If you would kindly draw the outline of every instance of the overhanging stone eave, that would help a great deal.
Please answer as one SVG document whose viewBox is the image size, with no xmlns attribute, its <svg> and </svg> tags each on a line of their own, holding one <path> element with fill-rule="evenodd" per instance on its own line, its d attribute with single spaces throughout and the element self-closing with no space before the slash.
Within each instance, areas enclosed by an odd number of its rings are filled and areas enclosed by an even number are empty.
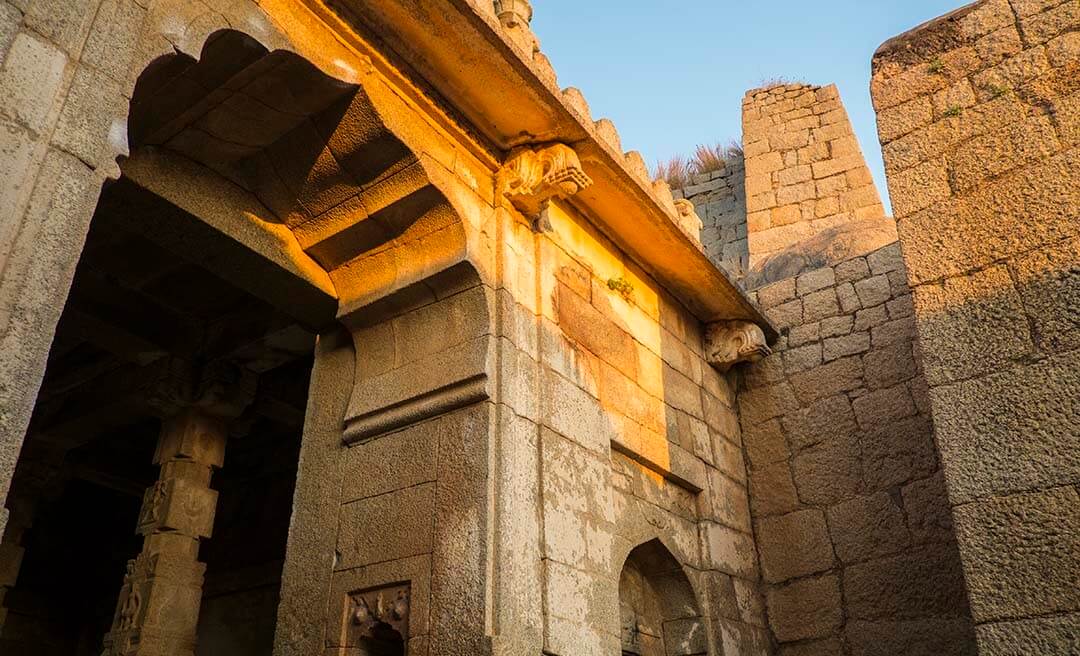
<svg viewBox="0 0 1080 656">
<path fill-rule="evenodd" d="M 353 0 L 343 1 L 351 15 L 368 23 L 365 28 L 378 34 L 383 42 L 439 92 L 492 143 L 505 150 L 523 144 L 558 142 L 572 145 L 582 157 L 584 167 L 597 183 L 573 200 L 585 210 L 585 215 L 663 285 L 669 288 L 703 322 L 740 319 L 758 323 L 771 341 L 778 334 L 739 286 L 705 256 L 677 226 L 673 217 L 652 191 L 650 180 L 629 170 L 623 157 L 598 135 L 591 119 L 567 103 L 556 84 L 542 76 L 538 66 L 504 32 L 493 13 L 483 11 L 470 0 L 419 0 L 420 11 L 407 11 L 403 0 L 386 0 L 360 5 Z M 424 17 L 436 16 L 453 28 L 433 30 Z M 486 80 L 484 85 L 475 84 L 476 79 Z M 474 84 L 462 84 L 467 76 Z"/>
<path fill-rule="evenodd" d="M 745 320 L 760 325 L 770 344 L 780 335 L 742 288 L 721 268 L 717 265 L 684 233 L 652 198 L 650 193 L 633 179 L 627 180 L 610 167 L 604 166 L 602 159 L 611 157 L 610 151 L 601 143 L 576 144 L 585 172 L 596 181 L 571 199 L 598 228 L 680 300 L 703 323 L 727 320 Z"/>
</svg>

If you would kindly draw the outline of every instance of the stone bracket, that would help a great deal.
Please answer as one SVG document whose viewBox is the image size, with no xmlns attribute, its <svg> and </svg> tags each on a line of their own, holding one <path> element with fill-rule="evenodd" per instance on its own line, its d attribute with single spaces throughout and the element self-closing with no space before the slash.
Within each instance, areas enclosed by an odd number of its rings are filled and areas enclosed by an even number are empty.
<svg viewBox="0 0 1080 656">
<path fill-rule="evenodd" d="M 705 336 L 704 350 L 707 362 L 720 372 L 726 372 L 737 364 L 744 362 L 756 362 L 771 354 L 764 332 L 757 324 L 747 321 L 719 321 L 708 325 Z"/>
<path fill-rule="evenodd" d="M 535 148 L 527 146 L 513 149 L 497 176 L 497 192 L 509 199 L 518 210 L 531 217 L 537 216 L 546 202 L 556 197 L 566 198 L 575 194 L 592 184 L 592 180 L 584 171 L 577 153 L 571 147 L 558 143 Z"/>
</svg>

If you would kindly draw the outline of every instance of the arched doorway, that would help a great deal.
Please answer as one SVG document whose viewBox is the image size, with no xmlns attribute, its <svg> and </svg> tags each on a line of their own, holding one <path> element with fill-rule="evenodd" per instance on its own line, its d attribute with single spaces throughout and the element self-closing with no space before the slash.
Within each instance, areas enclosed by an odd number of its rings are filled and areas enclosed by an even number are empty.
<svg viewBox="0 0 1080 656">
<path fill-rule="evenodd" d="M 165 645 L 202 656 L 268 654 L 272 646 L 316 334 L 333 326 L 337 300 L 327 274 L 299 248 L 281 209 L 266 209 L 255 187 L 284 204 L 303 208 L 288 181 L 319 179 L 318 155 L 326 141 L 316 134 L 314 145 L 297 136 L 322 118 L 335 126 L 354 87 L 331 79 L 294 54 L 270 53 L 245 35 L 227 30 L 210 37 L 199 60 L 173 54 L 154 62 L 139 78 L 132 101 L 130 122 L 131 158 L 121 163 L 122 177 L 102 191 L 50 353 L 47 368 L 8 497 L 10 516 L 0 549 L 5 563 L 0 654 L 89 655 L 126 653 L 134 643 Z M 271 148 L 287 149 L 293 169 L 270 185 L 259 167 Z"/>
<path fill-rule="evenodd" d="M 620 575 L 619 588 L 621 650 L 622 656 L 695 656 L 707 654 L 706 628 L 692 587 L 677 560 L 659 540 L 655 539 L 638 546 L 629 553 Z"/>
</svg>

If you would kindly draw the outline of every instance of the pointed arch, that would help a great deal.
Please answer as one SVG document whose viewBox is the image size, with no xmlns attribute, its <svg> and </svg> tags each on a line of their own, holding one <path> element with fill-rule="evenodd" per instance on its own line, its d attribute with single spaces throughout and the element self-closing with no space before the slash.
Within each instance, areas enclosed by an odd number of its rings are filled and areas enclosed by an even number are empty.
<svg viewBox="0 0 1080 656">
<path fill-rule="evenodd" d="M 694 656 L 707 654 L 706 626 L 692 585 L 678 561 L 659 539 L 653 539 L 632 549 L 623 565 L 619 579 L 620 631 L 622 654 L 637 656 Z"/>
</svg>

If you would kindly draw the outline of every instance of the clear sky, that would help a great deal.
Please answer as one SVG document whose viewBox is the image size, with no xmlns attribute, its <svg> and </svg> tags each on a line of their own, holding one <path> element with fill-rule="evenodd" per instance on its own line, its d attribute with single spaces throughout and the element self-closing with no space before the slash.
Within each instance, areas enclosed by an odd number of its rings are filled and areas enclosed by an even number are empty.
<svg viewBox="0 0 1080 656">
<path fill-rule="evenodd" d="M 869 97 L 870 62 L 875 49 L 887 39 L 965 4 L 964 0 L 686 0 L 533 0 L 534 16 L 532 26 L 559 77 L 559 85 L 580 87 L 588 101 L 594 120 L 605 116 L 616 122 L 625 150 L 640 150 L 652 168 L 656 161 L 678 154 L 691 155 L 696 145 L 741 138 L 741 101 L 745 91 L 759 86 L 764 79 L 780 77 L 817 84 L 837 84 L 881 193 L 888 204 L 874 114 Z"/>
</svg>

